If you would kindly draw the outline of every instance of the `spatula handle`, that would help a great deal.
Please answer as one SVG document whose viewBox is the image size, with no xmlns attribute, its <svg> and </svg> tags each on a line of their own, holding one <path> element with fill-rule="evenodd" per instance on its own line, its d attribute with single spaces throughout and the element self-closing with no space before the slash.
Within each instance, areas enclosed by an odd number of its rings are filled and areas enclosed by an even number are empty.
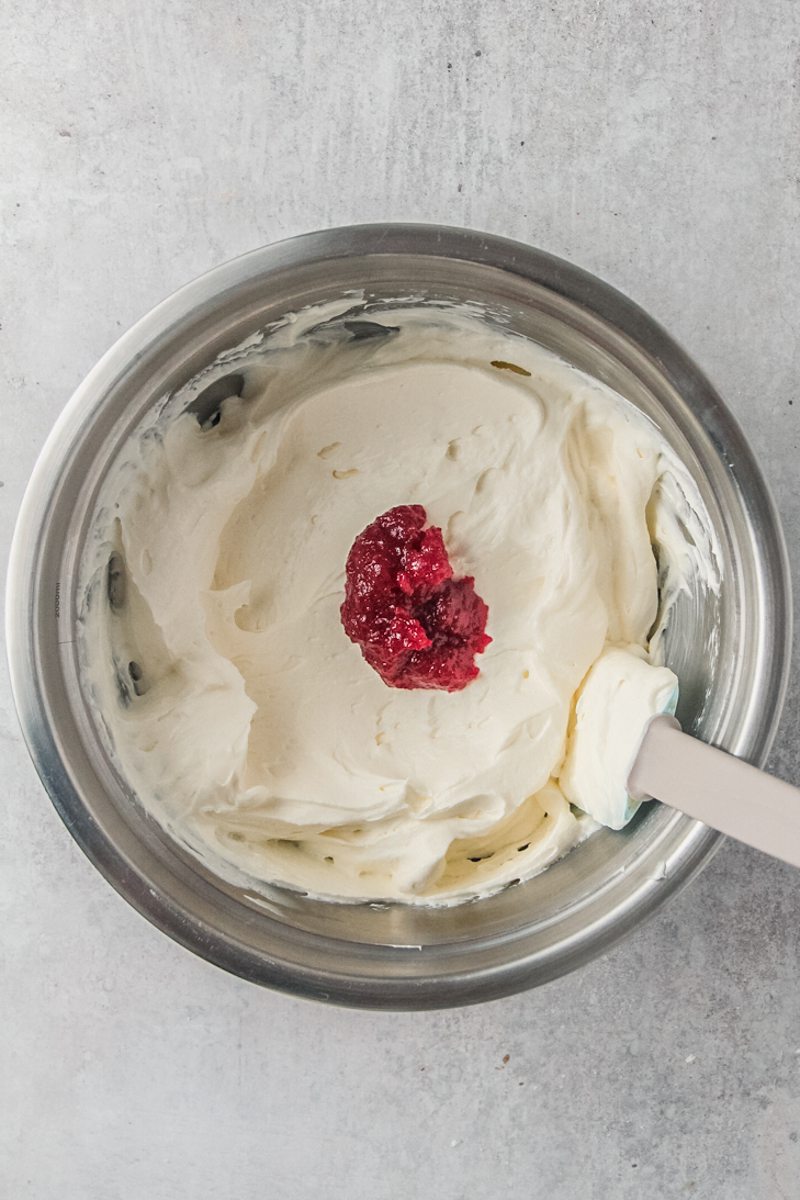
<svg viewBox="0 0 800 1200">
<path fill-rule="evenodd" d="M 673 717 L 659 716 L 650 722 L 628 780 L 628 791 L 634 798 L 653 797 L 727 835 L 800 868 L 800 789 L 765 773 L 730 754 L 700 741 L 683 732 Z"/>
</svg>

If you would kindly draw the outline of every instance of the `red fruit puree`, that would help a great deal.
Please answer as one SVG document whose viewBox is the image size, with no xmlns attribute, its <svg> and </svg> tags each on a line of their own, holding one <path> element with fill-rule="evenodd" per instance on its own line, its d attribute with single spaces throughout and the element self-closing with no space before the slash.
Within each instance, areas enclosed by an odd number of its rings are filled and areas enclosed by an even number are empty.
<svg viewBox="0 0 800 1200">
<path fill-rule="evenodd" d="M 391 688 L 461 690 L 480 673 L 473 659 L 492 641 L 485 632 L 489 609 L 475 590 L 473 577 L 454 578 L 440 527 L 425 528 L 427 513 L 422 505 L 401 505 L 388 510 L 365 528 L 354 541 L 346 562 L 345 600 L 341 607 L 341 622 L 348 637 L 359 646 L 366 661 Z"/>
</svg>

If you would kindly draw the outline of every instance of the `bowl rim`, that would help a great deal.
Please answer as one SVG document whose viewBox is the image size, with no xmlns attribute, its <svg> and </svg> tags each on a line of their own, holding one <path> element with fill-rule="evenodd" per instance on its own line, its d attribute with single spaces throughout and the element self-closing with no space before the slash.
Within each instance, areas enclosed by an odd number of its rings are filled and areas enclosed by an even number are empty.
<svg viewBox="0 0 800 1200">
<path fill-rule="evenodd" d="M 750 740 L 748 760 L 763 766 L 777 732 L 789 679 L 792 635 L 792 602 L 788 554 L 778 512 L 759 466 L 737 422 L 700 369 L 661 326 L 624 294 L 580 267 L 527 244 L 474 230 L 420 223 L 376 223 L 319 230 L 263 246 L 217 266 L 178 289 L 142 317 L 110 347 L 73 393 L 42 447 L 21 504 L 10 551 L 6 595 L 6 642 L 12 692 L 24 737 L 36 769 L 59 815 L 85 854 L 117 892 L 152 923 L 199 956 L 242 977 L 289 993 L 358 1007 L 421 1009 L 477 1002 L 502 996 L 561 975 L 609 948 L 691 880 L 720 845 L 722 837 L 697 821 L 688 825 L 668 878 L 656 887 L 646 880 L 599 923 L 594 921 L 558 945 L 493 967 L 413 979 L 343 974 L 269 960 L 215 932 L 173 903 L 133 868 L 98 825 L 65 771 L 56 732 L 43 718 L 43 693 L 32 665 L 35 659 L 34 548 L 46 517 L 52 480 L 57 477 L 62 450 L 120 372 L 169 330 L 230 289 L 294 266 L 349 257 L 385 254 L 457 259 L 493 266 L 561 295 L 624 333 L 657 362 L 679 392 L 702 390 L 704 408 L 699 417 L 706 429 L 718 419 L 724 423 L 726 447 L 747 479 L 749 501 L 765 531 L 774 574 L 769 583 L 776 636 L 762 649 L 768 660 L 770 709 Z"/>
</svg>

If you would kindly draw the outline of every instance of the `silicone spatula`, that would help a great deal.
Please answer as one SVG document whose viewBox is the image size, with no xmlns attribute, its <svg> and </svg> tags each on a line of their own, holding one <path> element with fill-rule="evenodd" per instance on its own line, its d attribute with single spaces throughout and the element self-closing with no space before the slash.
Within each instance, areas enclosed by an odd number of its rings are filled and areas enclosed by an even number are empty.
<svg viewBox="0 0 800 1200">
<path fill-rule="evenodd" d="M 655 798 L 727 835 L 800 867 L 800 789 L 760 771 L 738 758 L 682 732 L 674 715 L 678 698 L 678 680 L 670 669 L 650 663 L 639 646 L 608 646 L 594 664 L 581 685 L 566 757 L 558 779 L 565 797 L 605 827 L 621 830 L 631 819 L 643 800 Z"/>
</svg>

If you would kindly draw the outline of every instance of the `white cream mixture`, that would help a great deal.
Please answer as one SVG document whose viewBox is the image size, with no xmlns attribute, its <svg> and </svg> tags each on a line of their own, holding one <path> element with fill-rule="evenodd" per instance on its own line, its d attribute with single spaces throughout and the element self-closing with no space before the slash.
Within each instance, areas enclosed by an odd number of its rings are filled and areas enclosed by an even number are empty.
<svg viewBox="0 0 800 1200">
<path fill-rule="evenodd" d="M 648 665 L 653 630 L 663 627 L 671 596 L 699 573 L 714 583 L 699 497 L 654 427 L 617 395 L 538 347 L 462 314 L 409 310 L 373 318 L 399 331 L 357 340 L 340 323 L 319 328 L 330 312 L 308 312 L 279 330 L 246 360 L 244 394 L 224 400 L 216 426 L 170 408 L 129 442 L 104 487 L 89 554 L 83 627 L 86 680 L 123 771 L 145 806 L 174 834 L 218 869 L 331 897 L 447 902 L 482 894 L 542 870 L 597 827 L 569 803 L 605 817 L 602 748 L 632 755 L 625 730 L 604 728 L 598 674 L 611 688 L 630 668 L 637 680 L 633 718 L 643 723 L 676 687 L 672 672 Z M 346 555 L 356 535 L 379 514 L 398 504 L 422 504 L 443 533 L 456 574 L 470 574 L 489 607 L 490 646 L 477 660 L 481 675 L 461 692 L 401 691 L 386 686 L 344 634 L 340 621 Z M 701 534 L 683 542 L 668 496 L 687 496 Z M 653 542 L 660 542 L 668 569 L 660 610 Z"/>
</svg>

